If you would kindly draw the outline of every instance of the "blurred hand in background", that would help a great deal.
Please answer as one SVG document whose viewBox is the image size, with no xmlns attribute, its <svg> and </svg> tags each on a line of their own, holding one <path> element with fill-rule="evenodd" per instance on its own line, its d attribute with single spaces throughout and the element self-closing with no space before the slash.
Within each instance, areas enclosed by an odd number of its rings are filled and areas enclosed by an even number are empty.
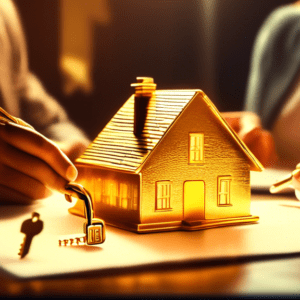
<svg viewBox="0 0 300 300">
<path fill-rule="evenodd" d="M 252 112 L 242 111 L 236 112 L 226 112 L 222 113 L 222 115 L 230 126 L 232 127 L 241 139 L 248 147 L 257 158 L 263 165 L 265 167 L 275 167 L 278 160 L 274 140 L 270 132 L 262 128 L 261 121 L 258 115 Z"/>
</svg>

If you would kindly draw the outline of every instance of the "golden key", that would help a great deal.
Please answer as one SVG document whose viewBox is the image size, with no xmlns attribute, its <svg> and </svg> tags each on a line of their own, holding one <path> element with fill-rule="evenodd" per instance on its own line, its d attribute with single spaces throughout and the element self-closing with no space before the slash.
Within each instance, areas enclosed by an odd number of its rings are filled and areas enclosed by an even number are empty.
<svg viewBox="0 0 300 300">
<path fill-rule="evenodd" d="M 90 245 L 100 244 L 104 242 L 106 237 L 105 228 L 105 223 L 102 219 L 94 218 L 93 204 L 92 202 L 90 193 L 81 185 L 75 182 L 71 182 L 66 185 L 66 189 L 71 191 L 79 199 L 83 200 L 85 204 L 85 210 L 86 222 L 84 222 L 83 228 L 84 234 L 75 236 L 69 236 L 59 240 L 59 246 L 68 246 L 85 244 Z M 72 202 L 70 195 L 66 194 L 65 193 L 65 197 L 67 201 Z"/>
</svg>

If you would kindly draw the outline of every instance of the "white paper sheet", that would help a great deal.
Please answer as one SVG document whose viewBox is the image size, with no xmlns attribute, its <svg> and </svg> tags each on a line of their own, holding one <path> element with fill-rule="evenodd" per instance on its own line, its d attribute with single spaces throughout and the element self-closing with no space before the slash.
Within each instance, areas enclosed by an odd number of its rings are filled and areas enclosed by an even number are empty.
<svg viewBox="0 0 300 300">
<path fill-rule="evenodd" d="M 260 220 L 258 224 L 243 225 L 189 232 L 182 231 L 144 234 L 138 234 L 107 226 L 107 239 L 103 244 L 95 246 L 78 246 L 70 247 L 58 246 L 58 239 L 60 235 L 82 233 L 82 226 L 84 219 L 71 215 L 67 212 L 68 204 L 62 195 L 54 194 L 53 196 L 28 207 L 12 206 L 0 206 L 0 222 L 1 248 L 0 259 L 1 267 L 19 277 L 27 278 L 66 274 L 84 271 L 100 270 L 104 271 L 116 268 L 129 268 L 164 263 L 170 263 L 174 264 L 187 261 L 205 261 L 205 260 L 225 257 L 248 256 L 259 254 L 287 253 L 300 251 L 300 202 L 291 200 L 281 201 L 252 201 L 251 210 L 252 214 L 260 216 Z M 20 231 L 21 224 L 25 219 L 30 218 L 33 211 L 38 212 L 44 223 L 44 230 L 34 238 L 28 255 L 22 259 L 18 256 L 19 246 L 23 239 L 23 235 Z"/>
<path fill-rule="evenodd" d="M 254 191 L 259 191 L 268 192 L 271 186 L 276 182 L 284 178 L 288 175 L 294 170 L 290 169 L 279 169 L 267 168 L 261 172 L 250 172 L 250 179 L 251 189 Z M 289 189 L 288 191 L 287 189 L 283 192 L 288 193 L 294 193 L 294 189 Z"/>
</svg>

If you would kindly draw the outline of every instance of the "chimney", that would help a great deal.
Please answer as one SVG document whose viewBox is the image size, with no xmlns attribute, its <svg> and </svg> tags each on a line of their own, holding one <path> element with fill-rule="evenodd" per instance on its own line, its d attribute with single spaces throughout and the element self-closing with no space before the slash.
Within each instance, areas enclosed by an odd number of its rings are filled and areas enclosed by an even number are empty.
<svg viewBox="0 0 300 300">
<path fill-rule="evenodd" d="M 147 108 L 149 101 L 151 98 L 156 89 L 156 84 L 154 84 L 154 82 L 153 78 L 147 77 L 137 77 L 137 83 L 131 84 L 131 86 L 135 87 L 135 91 L 134 112 L 134 133 L 137 137 L 141 135 L 144 128 L 146 118 L 147 114 Z"/>
</svg>

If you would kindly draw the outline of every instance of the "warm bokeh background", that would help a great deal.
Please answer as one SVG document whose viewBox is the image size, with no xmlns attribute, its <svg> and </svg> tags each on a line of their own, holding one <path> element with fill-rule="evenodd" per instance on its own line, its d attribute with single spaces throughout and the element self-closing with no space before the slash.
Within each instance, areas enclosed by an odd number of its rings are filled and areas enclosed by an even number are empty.
<svg viewBox="0 0 300 300">
<path fill-rule="evenodd" d="M 20 12 L 28 42 L 30 64 L 31 68 L 41 79 L 50 93 L 57 97 L 66 108 L 71 118 L 87 132 L 89 136 L 93 139 L 133 91 L 130 87 L 136 76 L 153 76 L 159 88 L 200 88 L 209 96 L 221 111 L 242 110 L 249 67 L 250 56 L 255 36 L 264 19 L 277 6 L 292 2 L 291 0 L 245 0 L 188 0 L 152 1 L 130 0 L 123 1 L 111 0 L 15 0 Z"/>
</svg>

